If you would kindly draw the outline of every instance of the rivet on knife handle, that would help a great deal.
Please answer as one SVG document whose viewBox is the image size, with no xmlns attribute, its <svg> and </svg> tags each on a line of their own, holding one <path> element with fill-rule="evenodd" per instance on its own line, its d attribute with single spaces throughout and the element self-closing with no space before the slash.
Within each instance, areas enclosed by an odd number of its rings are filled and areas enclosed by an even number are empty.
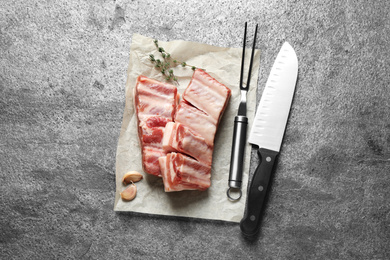
<svg viewBox="0 0 390 260">
<path fill-rule="evenodd" d="M 248 119 L 246 116 L 246 97 L 250 82 L 256 39 L 257 35 L 257 31 L 258 25 L 256 25 L 251 56 L 250 62 L 247 83 L 245 88 L 243 85 L 243 72 L 245 52 L 245 48 L 247 28 L 247 23 L 245 23 L 245 27 L 243 45 L 241 68 L 240 79 L 241 100 L 239 106 L 237 115 L 234 122 L 234 128 L 232 144 L 231 158 L 230 163 L 229 180 L 228 184 L 229 188 L 227 191 L 227 195 L 230 200 L 234 201 L 239 200 L 242 194 L 241 192 L 242 176 L 246 139 Z M 239 193 L 238 197 L 232 197 L 233 190 L 238 191 Z"/>
</svg>

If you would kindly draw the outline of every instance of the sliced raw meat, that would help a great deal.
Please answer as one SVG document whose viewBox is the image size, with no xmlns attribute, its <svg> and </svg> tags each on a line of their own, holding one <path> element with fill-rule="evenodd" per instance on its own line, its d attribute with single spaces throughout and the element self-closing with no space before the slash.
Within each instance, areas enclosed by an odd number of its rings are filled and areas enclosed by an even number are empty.
<svg viewBox="0 0 390 260">
<path fill-rule="evenodd" d="M 211 166 L 202 163 L 192 158 L 182 154 L 178 153 L 172 152 L 163 157 L 160 157 L 159 160 L 164 186 L 165 192 L 188 190 L 205 190 L 211 186 L 210 178 Z"/>
<path fill-rule="evenodd" d="M 208 145 L 203 137 L 193 131 L 188 127 L 180 123 L 169 122 L 166 125 L 164 132 L 163 143 L 163 147 L 166 152 L 175 151 L 183 153 L 191 156 L 203 163 L 211 166 L 212 160 L 213 146 Z"/>
<path fill-rule="evenodd" d="M 231 95 L 231 90 L 224 85 L 219 82 L 203 70 L 197 69 L 194 73 L 189 85 L 186 89 L 183 94 L 183 99 L 198 109 L 204 112 L 212 118 L 218 123 L 225 109 L 229 99 Z"/>
<path fill-rule="evenodd" d="M 175 115 L 174 121 L 185 125 L 195 132 L 202 136 L 205 139 L 206 143 L 212 146 L 213 145 L 217 127 L 217 121 L 214 120 L 208 115 L 202 111 L 196 108 L 187 102 L 182 100 L 177 108 L 177 111 Z"/>
<path fill-rule="evenodd" d="M 176 87 L 172 85 L 155 81 L 142 76 L 138 78 L 134 96 L 134 102 L 136 109 L 138 122 L 138 132 L 142 148 L 143 166 L 145 172 L 162 177 L 165 191 L 198 190 L 205 190 L 211 186 L 210 177 L 215 134 L 222 115 L 226 107 L 231 94 L 230 90 L 202 70 L 196 69 L 189 85 L 184 92 L 183 97 L 178 106 L 179 97 Z"/>
<path fill-rule="evenodd" d="M 162 147 L 162 142 L 163 134 L 166 123 L 173 121 L 173 117 L 175 113 L 179 97 L 176 87 L 170 84 L 159 82 L 148 78 L 144 76 L 139 76 L 134 91 L 134 102 L 137 118 L 138 133 L 142 152 L 142 165 L 145 172 L 157 176 L 161 176 L 158 158 L 167 154 Z"/>
</svg>

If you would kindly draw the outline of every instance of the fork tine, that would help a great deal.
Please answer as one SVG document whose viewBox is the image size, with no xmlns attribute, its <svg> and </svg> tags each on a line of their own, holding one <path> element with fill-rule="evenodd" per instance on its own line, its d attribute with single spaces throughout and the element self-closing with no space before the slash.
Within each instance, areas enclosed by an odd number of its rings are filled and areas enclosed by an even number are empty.
<svg viewBox="0 0 390 260">
<path fill-rule="evenodd" d="M 245 22 L 245 27 L 243 43 L 242 58 L 241 66 L 240 81 L 240 86 L 239 84 L 241 91 L 243 88 L 243 78 L 244 64 L 245 50 L 246 42 L 247 26 L 247 22 Z"/>
<path fill-rule="evenodd" d="M 246 88 L 249 89 L 249 87 L 251 75 L 253 61 L 255 46 L 256 42 L 257 32 L 258 24 L 256 24 L 255 32 L 254 37 L 252 50 L 250 63 L 249 68 L 247 83 L 247 84 Z"/>
</svg>

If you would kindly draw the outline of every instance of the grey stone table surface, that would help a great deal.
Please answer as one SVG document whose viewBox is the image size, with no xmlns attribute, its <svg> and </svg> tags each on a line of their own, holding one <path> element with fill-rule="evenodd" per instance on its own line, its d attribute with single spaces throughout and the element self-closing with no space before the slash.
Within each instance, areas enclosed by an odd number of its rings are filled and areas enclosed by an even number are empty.
<svg viewBox="0 0 390 260">
<path fill-rule="evenodd" d="M 390 2 L 386 0 L 310 1 L 196 1 L 84 1 L 9 1 L 1 0 L 0 5 L 0 97 L 1 259 L 390 259 L 390 90 L 390 50 Z M 261 51 L 258 91 L 259 98 L 275 56 L 282 43 L 287 40 L 296 50 L 300 64 L 295 96 L 283 145 L 259 235 L 254 239 L 247 239 L 241 235 L 238 223 L 114 212 L 115 176 L 115 157 L 125 100 L 125 84 L 132 34 L 137 33 L 165 41 L 178 39 L 228 47 L 241 47 L 244 21 L 251 27 L 259 23 L 258 47 Z"/>
</svg>

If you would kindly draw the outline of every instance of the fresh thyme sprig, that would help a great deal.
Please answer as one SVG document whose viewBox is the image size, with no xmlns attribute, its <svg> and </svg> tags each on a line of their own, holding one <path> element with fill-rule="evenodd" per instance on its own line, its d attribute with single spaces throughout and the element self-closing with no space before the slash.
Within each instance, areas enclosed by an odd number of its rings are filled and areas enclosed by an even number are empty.
<svg viewBox="0 0 390 260">
<path fill-rule="evenodd" d="M 158 40 L 155 39 L 154 42 L 155 45 L 162 58 L 162 60 L 157 58 L 152 54 L 149 55 L 149 57 L 150 61 L 154 64 L 155 68 L 160 70 L 160 71 L 167 81 L 171 81 L 172 80 L 178 83 L 177 77 L 174 74 L 172 67 L 178 66 L 179 65 L 183 67 L 190 67 L 193 71 L 197 69 L 197 67 L 195 66 L 190 65 L 183 61 L 179 61 L 176 59 L 172 58 L 170 53 L 166 52 L 163 48 L 159 46 Z"/>
</svg>

